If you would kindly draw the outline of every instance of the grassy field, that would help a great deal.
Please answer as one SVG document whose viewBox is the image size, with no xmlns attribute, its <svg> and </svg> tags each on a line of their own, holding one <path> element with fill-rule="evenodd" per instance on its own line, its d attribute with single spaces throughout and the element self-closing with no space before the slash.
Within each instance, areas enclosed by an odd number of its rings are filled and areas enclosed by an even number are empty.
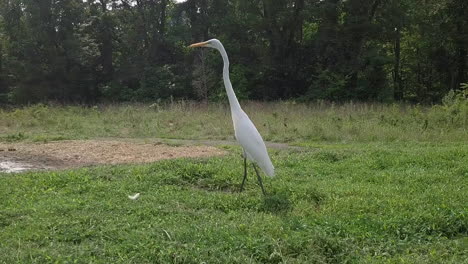
<svg viewBox="0 0 468 264">
<path fill-rule="evenodd" d="M 307 105 L 290 102 L 268 103 L 244 102 L 243 107 L 257 126 L 265 140 L 281 142 L 384 142 L 407 141 L 441 141 L 445 142 L 468 141 L 468 103 L 460 105 L 454 103 L 442 106 L 426 107 L 421 106 L 347 103 L 339 105 L 322 103 Z M 78 106 L 54 107 L 39 105 L 11 110 L 0 110 L 0 140 L 14 141 L 19 140 L 41 141 L 63 139 L 79 139 L 109 137 L 132 138 L 178 138 L 201 139 L 233 139 L 233 134 L 229 108 L 224 104 L 199 105 L 193 102 L 178 102 L 164 105 L 121 105 L 99 106 L 86 108 Z"/>
<path fill-rule="evenodd" d="M 334 105 L 319 104 L 310 106 L 288 103 L 257 104 L 247 102 L 245 109 L 268 140 L 293 143 L 303 148 L 271 150 L 272 159 L 277 169 L 277 178 L 265 179 L 268 195 L 264 198 L 255 182 L 251 168 L 246 191 L 238 194 L 242 173 L 241 149 L 237 147 L 225 147 L 230 154 L 217 158 L 172 160 L 143 165 L 106 166 L 65 171 L 0 174 L 0 263 L 468 263 L 468 150 L 467 117 L 463 111 L 455 111 L 449 106 L 428 107 L 356 104 Z M 152 105 L 108 106 L 91 108 L 34 106 L 0 113 L 0 137 L 6 141 L 45 141 L 55 139 L 118 137 L 144 138 L 148 137 L 221 139 L 232 138 L 232 127 L 228 110 L 224 105 L 197 106 L 188 102 L 164 106 Z M 139 200 L 129 200 L 126 195 L 141 192 Z"/>
</svg>

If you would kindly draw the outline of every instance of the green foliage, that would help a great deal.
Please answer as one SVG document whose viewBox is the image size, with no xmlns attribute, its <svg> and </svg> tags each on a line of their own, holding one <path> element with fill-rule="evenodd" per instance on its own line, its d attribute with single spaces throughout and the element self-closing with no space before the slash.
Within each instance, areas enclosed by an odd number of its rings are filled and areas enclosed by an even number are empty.
<svg viewBox="0 0 468 264">
<path fill-rule="evenodd" d="M 27 138 L 24 133 L 20 132 L 19 132 L 15 134 L 10 134 L 3 137 L 3 139 L 7 142 L 12 142 L 24 140 Z"/>
<path fill-rule="evenodd" d="M 250 90 L 249 84 L 250 84 L 248 79 L 250 71 L 248 67 L 244 65 L 236 64 L 231 68 L 231 72 L 230 77 L 231 81 L 236 88 L 235 92 L 238 99 L 241 100 L 245 100 L 249 98 L 251 93 L 251 88 Z M 222 92 L 225 93 L 225 91 Z"/>
<path fill-rule="evenodd" d="M 443 105 L 434 107 L 441 109 L 440 114 L 441 114 L 440 119 L 450 120 L 450 123 L 455 124 L 462 127 L 467 127 L 468 121 L 468 89 L 466 89 L 466 83 L 465 86 L 462 86 L 462 90 L 451 90 L 442 100 Z"/>
<path fill-rule="evenodd" d="M 140 88 L 135 92 L 136 94 L 135 99 L 142 101 L 149 101 L 162 98 L 168 98 L 174 95 L 173 91 L 175 86 L 174 76 L 169 67 L 166 65 L 162 67 L 146 67 L 144 73 Z"/>
<path fill-rule="evenodd" d="M 308 101 L 323 99 L 341 101 L 409 101 L 417 103 L 438 103 L 449 90 L 456 90 L 460 84 L 467 81 L 467 68 L 468 26 L 465 17 L 467 7 L 463 0 L 426 1 L 334 0 L 315 1 L 295 0 L 258 1 L 242 0 L 224 1 L 214 0 L 177 2 L 169 1 L 94 1 L 48 1 L 12 0 L 0 2 L 0 102 L 14 104 L 54 101 L 92 104 L 102 101 L 140 101 L 177 99 L 226 100 L 221 77 L 221 58 L 212 50 L 205 50 L 206 56 L 203 67 L 195 57 L 198 52 L 186 48 L 188 44 L 211 38 L 218 38 L 224 43 L 231 60 L 231 78 L 239 99 L 269 100 L 301 98 Z"/>
<path fill-rule="evenodd" d="M 309 95 L 310 99 L 314 99 L 339 100 L 347 97 L 345 89 L 346 87 L 346 78 L 345 78 L 339 74 L 332 72 L 328 70 L 323 70 L 325 71 L 320 72 L 318 76 L 316 76 L 315 80 L 309 89 Z"/>
</svg>

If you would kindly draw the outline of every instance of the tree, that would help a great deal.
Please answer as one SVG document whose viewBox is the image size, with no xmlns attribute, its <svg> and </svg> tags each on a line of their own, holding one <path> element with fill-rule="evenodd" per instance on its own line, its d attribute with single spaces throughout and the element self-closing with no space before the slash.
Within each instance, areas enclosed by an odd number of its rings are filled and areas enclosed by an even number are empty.
<svg viewBox="0 0 468 264">
<path fill-rule="evenodd" d="M 224 43 L 231 59 L 231 73 L 233 84 L 240 99 L 268 100 L 291 99 L 314 100 L 318 99 L 341 100 L 438 102 L 450 89 L 457 89 L 462 82 L 467 82 L 467 54 L 468 40 L 467 3 L 462 0 L 387 0 L 229 0 L 188 0 L 180 4 L 170 0 L 89 0 L 85 1 L 63 0 L 0 0 L 0 100 L 21 103 L 48 101 L 95 103 L 101 101 L 147 101 L 172 98 L 205 99 L 221 98 L 224 94 L 220 78 L 222 61 L 210 52 L 200 61 L 198 52 L 187 52 L 186 44 L 217 37 Z M 196 94 L 193 85 L 202 93 Z"/>
</svg>

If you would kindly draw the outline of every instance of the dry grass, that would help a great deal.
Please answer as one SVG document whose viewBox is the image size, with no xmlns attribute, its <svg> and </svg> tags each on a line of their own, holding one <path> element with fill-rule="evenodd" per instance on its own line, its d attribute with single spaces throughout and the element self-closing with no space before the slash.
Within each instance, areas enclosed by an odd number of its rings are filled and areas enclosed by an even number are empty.
<svg viewBox="0 0 468 264">
<path fill-rule="evenodd" d="M 468 108 L 454 108 L 448 105 L 429 107 L 413 105 L 349 103 L 339 105 L 321 102 L 312 104 L 297 104 L 293 102 L 260 103 L 256 102 L 242 102 L 243 107 L 266 140 L 280 142 L 368 142 L 419 141 L 468 141 Z M 166 105 L 158 104 L 105 105 L 88 108 L 80 106 L 50 106 L 38 105 L 0 112 L 0 138 L 7 141 L 14 141 L 26 139 L 32 141 L 44 141 L 62 139 L 87 139 L 107 137 L 132 138 L 222 139 L 233 139 L 233 131 L 229 108 L 223 104 L 212 104 L 204 105 L 193 102 L 183 101 Z"/>
<path fill-rule="evenodd" d="M 94 165 L 122 164 L 139 163 L 147 163 L 166 159 L 204 157 L 222 155 L 226 152 L 211 146 L 170 146 L 159 143 L 147 143 L 131 141 L 131 142 L 111 140 L 66 140 L 46 143 L 0 143 L 0 160 L 18 163 L 28 167 L 28 169 L 41 169 L 70 168 Z"/>
</svg>

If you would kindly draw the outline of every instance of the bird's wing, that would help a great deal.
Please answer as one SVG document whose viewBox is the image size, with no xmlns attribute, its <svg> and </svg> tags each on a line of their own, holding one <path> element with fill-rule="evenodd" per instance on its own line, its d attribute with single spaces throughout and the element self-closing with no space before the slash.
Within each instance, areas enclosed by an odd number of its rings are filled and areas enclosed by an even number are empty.
<svg viewBox="0 0 468 264">
<path fill-rule="evenodd" d="M 242 111 L 242 112 L 233 114 L 233 120 L 236 138 L 240 145 L 243 147 L 247 154 L 247 157 L 259 165 L 260 167 L 268 176 L 273 177 L 274 175 L 274 168 L 269 156 L 264 142 L 260 134 L 253 123 L 246 114 Z"/>
</svg>

